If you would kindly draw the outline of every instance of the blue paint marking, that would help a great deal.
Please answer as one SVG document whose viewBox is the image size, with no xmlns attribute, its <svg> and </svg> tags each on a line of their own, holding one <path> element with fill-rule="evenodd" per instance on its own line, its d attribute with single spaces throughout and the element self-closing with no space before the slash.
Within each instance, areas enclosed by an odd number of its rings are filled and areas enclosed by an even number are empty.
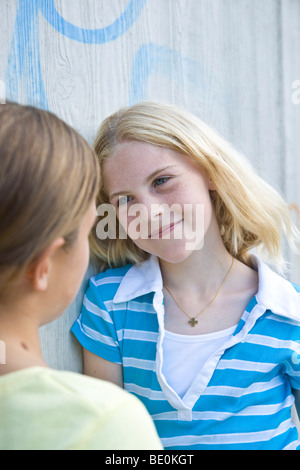
<svg viewBox="0 0 300 470">
<path fill-rule="evenodd" d="M 206 102 L 207 96 L 211 96 L 213 90 L 214 96 L 213 100 L 214 106 L 221 114 L 232 105 L 233 97 L 229 89 L 224 89 L 223 84 L 219 82 L 217 77 L 213 76 L 208 79 L 207 74 L 201 63 L 184 56 L 170 48 L 151 43 L 141 45 L 133 61 L 128 106 L 133 105 L 134 103 L 147 100 L 149 96 L 148 91 L 150 77 L 155 75 L 156 85 L 157 87 L 159 77 L 167 78 L 170 82 L 170 86 L 175 83 L 180 93 L 188 93 L 194 96 L 194 102 L 198 104 L 194 111 L 201 115 L 201 119 L 212 119 L 209 113 L 206 117 L 206 110 L 201 108 L 202 104 Z M 211 125 L 215 125 L 212 121 Z"/>
<path fill-rule="evenodd" d="M 83 43 L 96 44 L 102 44 L 108 42 L 113 41 L 123 34 L 134 24 L 144 7 L 147 0 L 129 0 L 128 4 L 120 16 L 110 25 L 104 28 L 91 30 L 78 27 L 66 21 L 57 11 L 54 5 L 54 0 L 19 0 L 15 23 L 6 72 L 6 89 L 7 99 L 13 101 L 19 101 L 19 97 L 22 89 L 27 104 L 31 104 L 44 109 L 49 109 L 48 101 L 46 96 L 40 63 L 39 38 L 38 27 L 39 29 L 39 12 L 40 10 L 48 22 L 58 31 L 69 38 Z"/>
<path fill-rule="evenodd" d="M 144 101 L 147 97 L 147 90 L 149 79 L 152 74 L 171 77 L 169 78 L 183 86 L 186 80 L 191 83 L 195 83 L 195 77 L 197 77 L 197 83 L 203 83 L 203 71 L 199 63 L 185 57 L 173 50 L 164 46 L 158 46 L 152 43 L 142 45 L 138 51 L 133 62 L 129 105 L 139 101 Z"/>
<path fill-rule="evenodd" d="M 26 103 L 35 105 L 48 110 L 48 104 L 44 87 L 40 65 L 39 45 L 38 22 L 39 0 L 20 0 L 18 6 L 8 61 L 6 72 L 6 91 L 8 100 L 19 101 L 18 97 L 20 96 L 21 88 L 26 98 Z"/>
<path fill-rule="evenodd" d="M 95 29 L 91 30 L 78 27 L 66 21 L 56 10 L 53 0 L 45 2 L 44 0 L 40 0 L 40 9 L 47 20 L 54 28 L 64 35 L 72 39 L 83 43 L 96 44 L 102 44 L 108 42 L 113 41 L 126 32 L 135 22 L 139 16 L 145 5 L 147 0 L 130 0 L 127 6 L 119 17 L 110 25 L 100 29 Z"/>
</svg>

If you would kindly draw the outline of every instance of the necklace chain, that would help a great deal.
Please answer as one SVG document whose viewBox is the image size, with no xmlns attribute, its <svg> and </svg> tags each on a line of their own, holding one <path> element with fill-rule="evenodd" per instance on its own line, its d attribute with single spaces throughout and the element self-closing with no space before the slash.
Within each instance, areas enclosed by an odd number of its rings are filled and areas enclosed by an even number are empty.
<svg viewBox="0 0 300 470">
<path fill-rule="evenodd" d="M 166 289 L 169 293 L 175 302 L 180 308 L 190 319 L 188 322 L 192 327 L 196 327 L 195 326 L 198 322 L 196 319 L 199 315 L 203 313 L 215 300 L 221 291 L 232 269 L 234 262 L 234 257 L 232 257 L 232 262 L 230 267 L 226 275 L 224 280 L 221 285 L 213 299 L 195 316 L 191 316 L 181 305 L 175 298 L 174 296 L 168 287 L 164 284 L 163 284 Z"/>
</svg>

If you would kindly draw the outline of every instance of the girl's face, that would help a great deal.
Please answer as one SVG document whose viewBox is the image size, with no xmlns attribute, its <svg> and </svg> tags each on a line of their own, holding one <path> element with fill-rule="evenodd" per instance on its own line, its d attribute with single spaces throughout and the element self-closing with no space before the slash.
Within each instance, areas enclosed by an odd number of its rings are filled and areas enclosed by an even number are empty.
<svg viewBox="0 0 300 470">
<path fill-rule="evenodd" d="M 212 184 L 205 172 L 201 172 L 194 162 L 178 152 L 137 141 L 128 141 L 119 145 L 114 152 L 103 164 L 103 176 L 105 188 L 109 196 L 109 200 L 116 210 L 119 221 L 125 231 L 134 241 L 139 248 L 166 261 L 175 263 L 182 261 L 188 257 L 193 250 L 201 248 L 205 238 L 208 234 L 214 214 L 210 197 L 209 191 L 214 189 Z"/>
</svg>

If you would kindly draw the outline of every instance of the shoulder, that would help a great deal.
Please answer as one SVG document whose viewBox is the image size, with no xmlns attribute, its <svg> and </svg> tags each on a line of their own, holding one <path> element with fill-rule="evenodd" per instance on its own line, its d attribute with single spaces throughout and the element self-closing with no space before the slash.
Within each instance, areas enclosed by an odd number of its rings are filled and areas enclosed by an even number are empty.
<svg viewBox="0 0 300 470">
<path fill-rule="evenodd" d="M 9 390 L 9 394 L 16 393 L 22 395 L 22 399 L 23 403 L 31 400 L 32 394 L 36 395 L 35 406 L 42 405 L 44 402 L 43 408 L 54 406 L 65 407 L 67 402 L 70 406 L 75 403 L 90 404 L 96 401 L 102 404 L 105 408 L 107 402 L 108 407 L 111 398 L 119 400 L 124 398 L 119 392 L 123 390 L 108 382 L 103 382 L 99 380 L 73 372 L 56 370 L 45 367 L 29 367 L 1 376 L 2 389 Z M 46 399 L 51 396 L 51 400 Z"/>
<path fill-rule="evenodd" d="M 118 448 L 122 449 L 133 448 L 147 448 L 153 446 L 159 448 L 160 444 L 152 421 L 141 401 L 136 397 L 113 383 L 106 381 L 72 372 L 50 370 L 48 374 L 47 381 L 52 383 L 59 391 L 61 397 L 60 406 L 61 412 L 60 417 L 68 414 L 71 422 L 81 428 L 85 424 L 85 430 L 90 429 L 85 437 L 87 448 Z M 77 435 L 75 442 L 79 441 Z"/>
<path fill-rule="evenodd" d="M 139 438 L 142 428 L 135 432 L 135 427 L 140 423 L 146 423 L 147 432 L 140 438 L 140 448 L 147 445 L 148 440 L 154 445 L 158 445 L 158 439 L 143 405 L 137 398 L 112 383 L 81 375 L 73 372 L 59 371 L 38 367 L 18 371 L 13 374 L 8 374 L 1 379 L 2 389 L 0 393 L 4 407 L 1 411 L 0 416 L 6 420 L 8 429 L 0 431 L 0 448 L 15 449 L 95 449 L 134 448 L 135 440 Z M 31 433 L 25 432 L 28 412 L 30 416 Z M 14 422 L 10 421 L 13 414 Z M 44 426 L 40 426 L 41 421 Z"/>
<path fill-rule="evenodd" d="M 292 285 L 296 292 L 300 294 L 300 285 L 296 284 L 292 282 L 289 283 Z"/>
<path fill-rule="evenodd" d="M 30 371 L 28 368 L 23 376 L 24 397 L 27 392 L 37 393 L 46 408 L 52 407 L 53 411 L 59 409 L 68 414 L 75 412 L 78 414 L 79 411 L 88 414 L 101 416 L 112 412 L 120 407 L 133 405 L 136 406 L 136 401 L 135 397 L 126 392 L 121 388 L 111 383 L 70 371 L 62 371 L 45 368 L 32 368 Z M 51 400 L 46 398 L 48 395 Z"/>
<path fill-rule="evenodd" d="M 267 265 L 263 263 L 257 258 L 256 261 L 258 266 L 259 288 L 256 297 L 258 303 L 275 314 L 300 323 L 300 290 L 298 285 L 293 283 L 270 269 Z"/>
<path fill-rule="evenodd" d="M 67 397 L 72 403 L 72 399 L 78 403 L 83 407 L 92 407 L 96 405 L 98 413 L 103 413 L 123 403 L 127 402 L 129 398 L 127 393 L 123 390 L 110 382 L 100 380 L 92 377 L 69 371 L 61 371 L 50 369 L 46 369 L 47 371 L 42 374 L 41 381 L 55 389 L 59 390 L 59 392 Z"/>
<path fill-rule="evenodd" d="M 276 301 L 273 305 L 268 304 L 268 308 L 262 318 L 265 321 L 260 324 L 265 327 L 264 335 L 275 337 L 280 340 L 293 341 L 299 342 L 300 338 L 300 286 L 288 280 L 284 279 L 281 285 L 280 295 L 274 290 L 271 300 L 272 302 L 275 297 Z"/>
<path fill-rule="evenodd" d="M 145 407 L 138 398 L 113 383 L 71 372 L 53 371 L 53 379 L 62 385 L 67 399 L 61 413 L 65 413 L 65 407 L 69 412 L 70 422 L 75 434 L 71 447 L 78 449 L 118 449 L 122 450 L 137 449 L 162 449 L 161 445 L 153 422 Z M 74 406 L 68 405 L 74 401 Z"/>
<path fill-rule="evenodd" d="M 100 283 L 102 280 L 109 279 L 120 278 L 122 279 L 128 271 L 133 265 L 134 264 L 128 264 L 126 265 L 121 267 L 108 269 L 103 272 L 99 273 L 91 278 Z"/>
<path fill-rule="evenodd" d="M 127 273 L 132 267 L 132 263 L 121 267 L 107 270 L 91 277 L 89 280 L 89 290 L 96 291 L 103 299 L 108 300 L 113 298 L 117 291 L 123 279 Z"/>
</svg>

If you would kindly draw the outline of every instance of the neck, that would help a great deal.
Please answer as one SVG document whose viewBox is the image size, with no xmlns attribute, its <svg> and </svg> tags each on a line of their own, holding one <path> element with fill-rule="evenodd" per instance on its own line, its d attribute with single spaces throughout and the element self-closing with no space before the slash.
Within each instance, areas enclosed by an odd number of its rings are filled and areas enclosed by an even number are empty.
<svg viewBox="0 0 300 470">
<path fill-rule="evenodd" d="M 196 291 L 203 294 L 211 292 L 222 280 L 230 267 L 232 261 L 232 257 L 227 251 L 223 244 L 222 239 L 213 241 L 215 243 L 210 243 L 212 250 L 206 245 L 202 249 L 192 252 L 184 261 L 176 263 L 169 263 L 164 260 L 160 260 L 160 265 L 164 283 L 172 290 L 188 292 Z"/>
<path fill-rule="evenodd" d="M 32 366 L 46 366 L 42 353 L 39 338 L 39 326 L 32 315 L 32 311 L 26 309 L 24 305 L 14 306 L 13 308 L 6 305 L 0 304 L 0 340 L 4 342 L 6 353 L 6 364 L 0 367 L 0 373 L 4 374 L 10 372 Z"/>
</svg>

